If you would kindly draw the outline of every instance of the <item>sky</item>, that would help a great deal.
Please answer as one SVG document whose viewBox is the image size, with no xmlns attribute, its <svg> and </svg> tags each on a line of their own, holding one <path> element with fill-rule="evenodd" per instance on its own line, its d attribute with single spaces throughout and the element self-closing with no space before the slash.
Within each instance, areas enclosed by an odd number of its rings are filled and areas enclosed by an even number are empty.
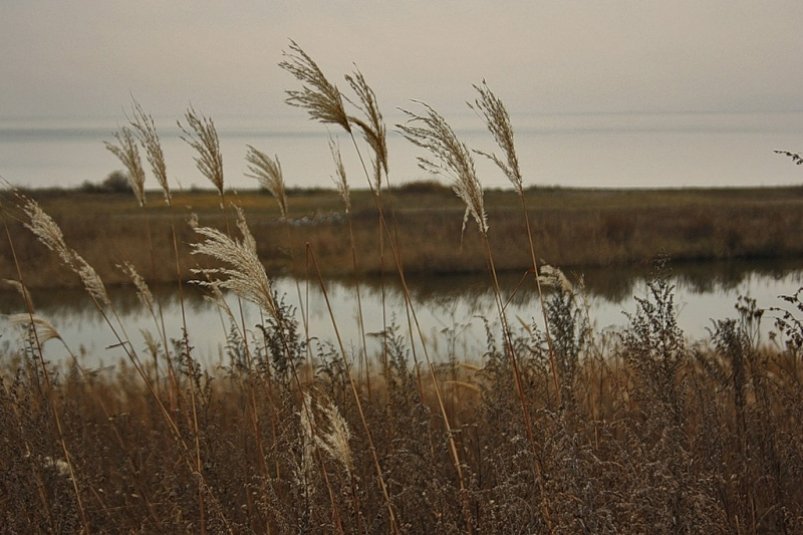
<svg viewBox="0 0 803 535">
<path fill-rule="evenodd" d="M 472 93 L 471 85 L 485 79 L 513 112 L 562 113 L 789 111 L 803 110 L 803 30 L 803 1 L 567 1 L 515 0 L 229 1 L 82 0 L 77 2 L 25 0 L 3 0 L 0 17 L 0 118 L 119 116 L 133 96 L 153 115 L 180 116 L 190 103 L 210 116 L 257 116 L 288 112 L 284 92 L 297 84 L 277 66 L 291 38 L 298 42 L 342 89 L 346 85 L 342 77 L 358 65 L 386 110 L 409 106 L 409 99 L 421 99 L 442 110 L 463 110 Z"/>
</svg>

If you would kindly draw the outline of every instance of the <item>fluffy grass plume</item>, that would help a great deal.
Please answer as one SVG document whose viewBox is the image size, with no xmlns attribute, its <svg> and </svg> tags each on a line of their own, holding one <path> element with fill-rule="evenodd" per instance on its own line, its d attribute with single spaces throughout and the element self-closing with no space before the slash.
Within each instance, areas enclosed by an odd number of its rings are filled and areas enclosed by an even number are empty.
<svg viewBox="0 0 803 535">
<path fill-rule="evenodd" d="M 208 227 L 197 227 L 193 230 L 205 239 L 191 245 L 193 254 L 208 256 L 223 263 L 229 267 L 198 269 L 192 271 L 197 274 L 201 274 L 210 280 L 194 280 L 196 284 L 207 287 L 214 286 L 231 290 L 242 298 L 251 301 L 276 318 L 278 311 L 273 298 L 271 282 L 257 255 L 255 240 L 247 226 L 242 211 L 237 207 L 237 225 L 243 235 L 242 240 L 237 240 L 216 229 Z"/>
<path fill-rule="evenodd" d="M 107 307 L 111 304 L 103 282 L 92 266 L 87 263 L 79 254 L 67 246 L 62 232 L 57 223 L 32 199 L 22 198 L 22 209 L 27 219 L 24 224 L 39 240 L 46 247 L 58 256 L 62 263 L 78 275 L 81 279 L 87 292 L 102 306 Z"/>
<path fill-rule="evenodd" d="M 504 152 L 505 160 L 503 160 L 495 154 L 475 151 L 491 160 L 503 171 L 519 194 L 523 194 L 523 181 L 515 148 L 513 130 L 508 112 L 504 104 L 488 87 L 484 80 L 481 85 L 473 86 L 480 95 L 473 103 L 468 103 L 470 107 L 483 117 L 489 130 L 497 144 Z"/>
<path fill-rule="evenodd" d="M 476 174 L 474 162 L 468 147 L 458 139 L 452 128 L 442 116 L 430 106 L 420 102 L 424 112 L 417 114 L 406 110 L 402 110 L 408 117 L 408 123 L 397 125 L 405 137 L 414 144 L 425 149 L 431 153 L 432 158 L 422 156 L 418 157 L 419 166 L 426 171 L 438 175 L 444 176 L 451 180 L 453 192 L 466 204 L 466 214 L 464 218 L 464 226 L 469 215 L 473 217 L 483 235 L 487 235 L 488 229 L 487 216 L 485 211 L 482 188 Z"/>
<path fill-rule="evenodd" d="M 134 99 L 133 106 L 133 116 L 130 123 L 136 132 L 137 137 L 140 143 L 145 150 L 147 159 L 151 167 L 153 173 L 163 192 L 165 203 L 169 206 L 171 202 L 171 194 L 168 182 L 166 165 L 160 139 L 156 130 L 152 116 L 146 113 L 138 102 Z"/>
<path fill-rule="evenodd" d="M 332 179 L 340 196 L 343 201 L 346 214 L 351 212 L 351 204 L 350 191 L 345 168 L 340 150 L 336 141 L 330 137 L 329 142 L 329 146 L 335 167 L 336 176 Z"/>
<path fill-rule="evenodd" d="M 31 328 L 36 329 L 36 334 L 38 342 L 42 344 L 53 339 L 61 339 L 61 336 L 55 327 L 47 320 L 37 315 L 33 315 L 26 313 L 19 313 L 6 316 L 7 321 L 11 326 L 19 328 L 27 334 L 31 334 Z"/>
<path fill-rule="evenodd" d="M 224 187 L 223 164 L 218 135 L 213 120 L 197 113 L 192 106 L 185 112 L 186 127 L 178 121 L 178 125 L 184 134 L 181 138 L 190 145 L 198 154 L 194 159 L 198 169 L 215 187 L 221 197 L 223 196 Z"/>
<path fill-rule="evenodd" d="M 248 151 L 246 156 L 246 160 L 248 164 L 248 171 L 246 175 L 256 179 L 262 187 L 270 192 L 278 204 L 282 218 L 287 218 L 288 212 L 286 192 L 281 165 L 278 156 L 271 157 L 248 144 Z"/>
<path fill-rule="evenodd" d="M 345 109 L 342 95 L 336 86 L 329 81 L 315 62 L 303 50 L 295 41 L 290 40 L 290 52 L 283 52 L 284 60 L 279 63 L 280 67 L 294 76 L 302 85 L 302 90 L 288 90 L 286 103 L 292 106 L 306 109 L 311 118 L 325 123 L 338 124 L 351 134 L 351 128 L 348 116 Z"/>
<path fill-rule="evenodd" d="M 105 147 L 117 157 L 126 168 L 128 175 L 128 179 L 137 200 L 140 206 L 144 206 L 146 201 L 144 189 L 145 176 L 134 132 L 126 126 L 117 131 L 113 135 L 117 143 L 108 142 L 104 142 Z"/>
<path fill-rule="evenodd" d="M 381 171 L 388 172 L 388 153 L 386 137 L 386 127 L 376 99 L 375 93 L 365 80 L 361 72 L 357 69 L 354 74 L 345 76 L 347 81 L 359 100 L 351 103 L 364 114 L 364 119 L 349 115 L 349 120 L 359 127 L 365 140 L 374 152 L 375 187 L 379 189 L 381 182 Z"/>
</svg>

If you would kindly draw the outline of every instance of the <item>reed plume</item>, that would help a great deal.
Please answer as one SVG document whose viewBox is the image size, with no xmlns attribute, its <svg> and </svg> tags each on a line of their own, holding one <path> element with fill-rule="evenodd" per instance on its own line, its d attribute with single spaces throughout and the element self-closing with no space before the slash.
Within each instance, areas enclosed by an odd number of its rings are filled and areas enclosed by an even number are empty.
<svg viewBox="0 0 803 535">
<path fill-rule="evenodd" d="M 260 185 L 271 193 L 278 205 L 283 219 L 286 219 L 288 214 L 287 199 L 281 164 L 277 155 L 272 158 L 254 147 L 248 144 L 248 151 L 246 157 L 249 172 L 245 175 L 254 178 L 258 181 Z"/>
<path fill-rule="evenodd" d="M 146 113 L 138 102 L 134 99 L 133 106 L 133 117 L 129 122 L 136 132 L 138 140 L 146 152 L 146 157 L 150 165 L 154 176 L 162 189 L 165 202 L 169 207 L 171 203 L 171 194 L 167 176 L 166 164 L 159 136 L 156 130 L 152 116 Z"/>
<path fill-rule="evenodd" d="M 6 316 L 8 323 L 12 326 L 23 329 L 28 334 L 32 334 L 31 330 L 35 329 L 39 344 L 43 344 L 48 341 L 54 339 L 61 339 L 61 336 L 55 327 L 49 321 L 42 317 L 35 314 L 25 313 L 19 313 Z"/>
<path fill-rule="evenodd" d="M 386 127 L 373 90 L 367 83 L 362 73 L 357 69 L 353 75 L 346 75 L 346 79 L 358 98 L 357 102 L 349 101 L 364 115 L 364 119 L 354 116 L 349 116 L 349 120 L 359 127 L 366 142 L 374 153 L 373 163 L 375 187 L 378 192 L 381 186 L 382 170 L 387 176 L 388 170 L 388 153 L 386 135 Z"/>
<path fill-rule="evenodd" d="M 329 146 L 335 167 L 336 175 L 333 179 L 337 191 L 343 202 L 345 213 L 350 215 L 351 211 L 351 202 L 350 191 L 345 168 L 340 150 L 336 141 L 330 137 L 329 142 Z"/>
<path fill-rule="evenodd" d="M 102 280 L 92 266 L 87 263 L 77 252 L 67 246 L 62 231 L 58 225 L 34 200 L 22 197 L 22 209 L 28 219 L 23 223 L 49 250 L 57 255 L 62 262 L 66 266 L 79 276 L 87 292 L 97 301 L 99 306 L 109 307 L 111 303 Z"/>
<path fill-rule="evenodd" d="M 131 262 L 126 261 L 117 266 L 133 283 L 137 291 L 137 296 L 141 304 L 153 314 L 155 307 L 155 300 L 151 291 L 143 277 L 139 273 Z"/>
<path fill-rule="evenodd" d="M 223 198 L 224 190 L 223 164 L 218 135 L 213 120 L 197 113 L 191 105 L 185 113 L 186 127 L 179 122 L 177 124 L 184 134 L 180 137 L 193 148 L 197 153 L 194 159 L 198 169 L 215 187 L 221 199 Z"/>
<path fill-rule="evenodd" d="M 25 304 L 27 310 L 34 310 L 33 301 L 29 292 L 26 286 L 19 281 L 11 279 L 3 279 L 3 283 L 4 282 L 13 288 L 19 293 Z"/>
<path fill-rule="evenodd" d="M 322 407 L 323 413 L 328 423 L 329 430 L 316 437 L 316 443 L 344 468 L 347 474 L 352 475 L 354 466 L 352 454 L 349 442 L 351 438 L 351 434 L 347 422 L 334 403 L 330 402 Z"/>
<path fill-rule="evenodd" d="M 303 50 L 295 41 L 290 40 L 290 52 L 283 52 L 284 60 L 279 63 L 279 67 L 290 73 L 303 84 L 301 90 L 288 90 L 286 103 L 292 106 L 306 109 L 311 118 L 325 123 L 338 124 L 350 133 L 351 129 L 348 116 L 345 109 L 342 95 L 336 86 L 327 79 L 318 66 Z"/>
<path fill-rule="evenodd" d="M 426 171 L 449 178 L 452 182 L 451 186 L 456 195 L 465 203 L 464 229 L 469 215 L 475 220 L 482 235 L 487 237 L 488 229 L 487 216 L 485 211 L 482 187 L 476 174 L 474 162 L 468 147 L 458 139 L 452 128 L 442 116 L 430 106 L 424 103 L 420 103 L 424 109 L 421 115 L 406 110 L 402 110 L 408 117 L 408 123 L 397 125 L 405 137 L 414 144 L 430 152 L 434 158 L 418 156 L 419 166 Z"/>
<path fill-rule="evenodd" d="M 125 167 L 127 171 L 127 177 L 136 198 L 140 206 L 144 206 L 146 202 L 144 187 L 145 175 L 134 133 L 129 127 L 125 126 L 113 134 L 117 144 L 110 142 L 104 142 L 105 147 L 117 157 Z"/>
<path fill-rule="evenodd" d="M 467 103 L 470 107 L 483 117 L 489 130 L 497 144 L 505 154 L 505 161 L 495 154 L 476 150 L 474 151 L 493 161 L 503 172 L 508 178 L 519 195 L 523 195 L 523 180 L 515 148 L 513 129 L 508 112 L 502 101 L 488 87 L 484 79 L 481 85 L 472 85 L 480 95 L 473 104 Z"/>
<path fill-rule="evenodd" d="M 241 240 L 235 239 L 216 229 L 208 227 L 196 227 L 194 231 L 203 237 L 204 241 L 191 244 L 193 254 L 209 256 L 229 266 L 217 268 L 194 269 L 193 272 L 207 277 L 212 280 L 195 280 L 194 283 L 204 287 L 216 286 L 230 290 L 242 298 L 254 303 L 274 317 L 279 318 L 279 312 L 273 297 L 271 282 L 257 255 L 255 240 L 247 226 L 242 211 L 237 207 L 237 225 L 243 235 Z"/>
<path fill-rule="evenodd" d="M 508 111 L 501 99 L 492 92 L 484 80 L 481 85 L 473 85 L 479 94 L 473 105 L 468 102 L 469 106 L 484 118 L 487 128 L 505 156 L 504 160 L 493 153 L 487 153 L 480 151 L 474 151 L 493 161 L 503 172 L 513 185 L 519 197 L 525 222 L 531 259 L 532 268 L 542 312 L 545 332 L 549 350 L 550 363 L 558 404 L 560 404 L 561 392 L 554 347 L 541 286 L 541 281 L 535 248 L 524 191 L 522 174 L 520 170 L 514 140 L 514 134 Z M 560 271 L 550 267 L 547 271 L 547 276 L 557 277 L 557 281 L 563 288 L 569 282 Z"/>
</svg>

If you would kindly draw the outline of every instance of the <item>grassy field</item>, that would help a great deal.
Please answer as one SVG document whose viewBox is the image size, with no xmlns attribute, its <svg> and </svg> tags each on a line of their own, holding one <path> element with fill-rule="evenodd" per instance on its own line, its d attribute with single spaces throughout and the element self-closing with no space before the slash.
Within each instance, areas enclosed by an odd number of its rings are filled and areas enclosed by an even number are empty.
<svg viewBox="0 0 803 535">
<path fill-rule="evenodd" d="M 488 318 L 487 350 L 440 364 L 417 352 L 408 341 L 421 335 L 409 300 L 407 325 L 386 324 L 381 351 L 373 355 L 305 332 L 300 314 L 281 305 L 256 257 L 257 250 L 271 272 L 323 267 L 327 275 L 350 271 L 349 234 L 335 192 L 292 192 L 289 221 L 280 221 L 272 198 L 255 192 L 228 196 L 245 211 L 249 232 L 235 210 L 220 211 L 217 195 L 200 192 L 175 195 L 173 208 L 137 208 L 129 196 L 38 191 L 34 196 L 62 227 L 64 235 L 31 200 L 4 201 L 8 231 L 2 276 L 18 279 L 10 247 L 12 243 L 26 284 L 45 286 L 82 284 L 119 342 L 106 350 L 120 360 L 112 370 L 86 369 L 80 350 L 64 345 L 51 319 L 35 316 L 34 303 L 21 299 L 20 338 L 0 345 L 0 523 L 8 532 L 285 533 L 803 533 L 803 427 L 803 292 L 790 289 L 787 310 L 765 310 L 741 298 L 736 316 L 714 322 L 710 340 L 690 344 L 678 328 L 672 288 L 659 269 L 625 328 L 613 333 L 592 331 L 581 285 L 543 267 L 541 280 L 554 288 L 543 296 L 544 323 L 511 327 L 499 294 L 499 318 Z M 531 221 L 544 258 L 580 263 L 645 262 L 658 252 L 678 258 L 793 257 L 800 254 L 800 189 L 697 191 L 584 191 L 532 190 Z M 527 269 L 526 230 L 516 216 L 513 192 L 486 193 L 493 256 L 485 256 L 474 227 L 459 246 L 462 209 L 451 192 L 429 184 L 385 194 L 385 206 L 404 259 L 386 269 L 452 272 L 485 269 L 495 279 L 491 257 L 503 269 Z M 180 261 L 185 268 L 203 263 L 222 287 L 258 304 L 266 315 L 261 326 L 246 329 L 236 310 L 226 309 L 230 330 L 223 365 L 204 369 L 195 358 L 192 340 L 159 324 L 159 304 L 141 278 L 113 266 L 128 259 L 152 280 L 176 280 L 171 224 L 178 227 Z M 352 214 L 363 272 L 378 270 L 377 215 L 367 192 L 354 192 Z M 132 278 L 153 326 L 122 325 L 98 275 L 112 283 Z M 41 347 L 59 345 L 63 361 L 47 362 Z M 760 322 L 775 322 L 771 341 L 758 339 Z M 144 349 L 125 333 L 149 331 Z M 205 227 L 194 231 L 186 221 L 192 211 Z M 306 242 L 316 260 L 304 263 Z M 354 319 L 331 316 L 333 324 Z M 22 222 L 37 230 L 38 242 Z"/>
<path fill-rule="evenodd" d="M 636 190 L 591 190 L 540 188 L 526 192 L 537 252 L 548 264 L 569 267 L 648 263 L 657 255 L 667 255 L 675 261 L 746 258 L 803 258 L 803 188 Z M 149 192 L 149 205 L 140 209 L 131 195 L 66 191 L 31 193 L 60 225 L 69 243 L 86 257 L 108 284 L 127 280 L 114 265 L 130 260 L 151 283 L 175 281 L 170 225 L 176 225 L 185 279 L 199 259 L 190 257 L 186 245 L 195 239 L 187 220 L 193 212 L 201 224 L 225 228 L 227 219 L 234 220 L 230 209 L 221 213 L 216 192 L 175 193 L 172 210 L 164 207 L 157 192 Z M 279 221 L 276 204 L 269 194 L 244 190 L 228 198 L 244 210 L 269 273 L 305 273 L 305 244 L 316 253 L 325 276 L 352 274 L 350 243 L 341 201 L 335 190 L 288 191 L 288 223 Z M 465 206 L 445 185 L 418 183 L 383 194 L 385 205 L 391 209 L 405 272 L 444 273 L 484 271 L 486 267 L 478 233 L 469 225 L 461 246 L 461 222 Z M 531 265 L 525 229 L 517 195 L 512 191 L 489 191 L 485 194 L 494 254 L 499 270 L 525 270 Z M 47 251 L 17 221 L 9 221 L 30 287 L 80 285 L 79 279 L 66 275 L 49 260 Z M 352 191 L 352 213 L 356 246 L 361 251 L 358 271 L 375 274 L 380 271 L 379 238 L 376 206 L 368 190 Z M 14 278 L 15 273 L 7 241 L 0 242 L 0 278 Z M 388 260 L 384 270 L 392 270 Z"/>
<path fill-rule="evenodd" d="M 249 147 L 249 169 L 271 193 L 226 193 L 215 123 L 190 108 L 179 124 L 214 192 L 174 192 L 172 208 L 152 192 L 144 209 L 130 196 L 57 191 L 1 198 L 5 237 L 0 242 L 0 276 L 19 293 L 20 314 L 7 319 L 18 330 L 0 345 L 0 531 L 15 533 L 551 533 L 803 533 L 803 289 L 790 288 L 782 309 L 768 309 L 744 296 L 712 326 L 709 340 L 691 343 L 678 327 L 673 288 L 661 262 L 625 326 L 617 332 L 594 332 L 582 280 L 571 280 L 558 268 L 651 262 L 657 256 L 670 259 L 803 258 L 803 188 L 620 191 L 524 188 L 507 110 L 483 82 L 470 105 L 485 121 L 501 152 L 491 157 L 510 180 L 511 191 L 483 191 L 469 149 L 434 109 L 420 102 L 399 130 L 429 156 L 423 167 L 448 177 L 455 192 L 430 182 L 388 191 L 386 131 L 373 91 L 358 70 L 344 78 L 353 98 L 344 98 L 310 57 L 293 41 L 280 64 L 301 86 L 288 92 L 287 103 L 350 135 L 358 152 L 362 136 L 368 181 L 381 195 L 349 190 L 334 147 L 339 191 L 286 191 L 278 162 Z M 429 357 L 435 343 L 456 345 L 459 331 L 442 330 L 443 340 L 426 339 L 406 279 L 407 273 L 485 272 L 493 289 L 496 313 L 486 318 L 487 344 L 481 354 L 454 356 L 443 364 Z M 81 285 L 116 342 L 104 349 L 119 364 L 109 369 L 87 369 L 81 348 L 69 348 L 56 330 L 60 319 L 39 317 L 27 288 Z M 107 146 L 125 165 L 137 199 L 145 198 L 141 146 L 167 199 L 170 186 L 153 120 L 135 103 L 130 120 Z M 203 368 L 188 330 L 181 282 L 189 278 L 202 287 L 226 329 L 224 362 Z M 369 352 L 360 295 L 361 274 L 379 272 L 397 281 L 404 299 L 404 317 L 390 318 L 384 300 L 379 349 Z M 296 311 L 274 292 L 271 273 L 299 274 L 318 284 L 336 339 L 323 341 L 308 329 L 302 298 Z M 524 270 L 541 306 L 530 324 L 512 318 L 498 276 L 502 270 Z M 146 325 L 125 325 L 106 291 L 106 283 L 134 283 Z M 183 326 L 170 333 L 146 280 L 176 284 Z M 335 314 L 326 295 L 326 278 L 352 274 L 358 313 Z M 353 321 L 361 334 L 361 347 L 345 347 L 336 327 Z M 259 307 L 261 324 L 248 326 L 241 309 L 244 300 Z M 772 322 L 772 337 L 762 341 L 760 322 Z M 54 349 L 63 356 L 58 363 L 48 361 Z"/>
</svg>

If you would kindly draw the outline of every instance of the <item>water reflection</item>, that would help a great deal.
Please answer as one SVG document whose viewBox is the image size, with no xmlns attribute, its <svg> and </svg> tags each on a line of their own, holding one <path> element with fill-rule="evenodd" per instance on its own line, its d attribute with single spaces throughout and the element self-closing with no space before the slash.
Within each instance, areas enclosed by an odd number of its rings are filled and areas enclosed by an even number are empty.
<svg viewBox="0 0 803 535">
<path fill-rule="evenodd" d="M 765 262 L 676 263 L 670 267 L 676 291 L 680 325 L 691 339 L 704 337 L 711 320 L 735 316 L 733 306 L 739 294 L 757 298 L 759 306 L 779 305 L 778 295 L 792 293 L 803 284 L 803 261 L 790 260 Z M 428 277 L 411 277 L 408 282 L 416 313 L 430 351 L 438 359 L 454 354 L 459 358 L 477 359 L 485 345 L 485 329 L 478 315 L 496 322 L 496 312 L 491 284 L 486 274 Z M 38 313 L 53 322 L 73 351 L 85 353 L 92 363 L 108 363 L 124 356 L 119 348 L 111 348 L 117 341 L 84 292 L 78 289 L 32 291 Z M 586 269 L 582 275 L 592 318 L 598 330 L 621 327 L 627 323 L 623 312 L 635 311 L 634 295 L 644 295 L 646 282 L 652 271 L 650 266 Z M 222 354 L 227 326 L 217 309 L 208 302 L 200 288 L 185 285 L 184 300 L 190 337 L 199 358 L 213 364 Z M 299 281 L 298 288 L 292 279 L 280 278 L 275 281 L 276 290 L 285 296 L 287 303 L 298 308 L 299 292 L 308 312 L 311 335 L 323 341 L 334 341 L 334 329 L 321 291 L 316 281 Z M 361 346 L 357 325 L 356 292 L 357 280 L 339 279 L 327 282 L 327 291 L 340 332 L 349 350 Z M 141 328 L 156 333 L 152 318 L 141 306 L 132 287 L 116 287 L 109 290 L 113 305 L 138 349 L 145 348 Z M 529 323 L 540 316 L 536 292 L 531 279 L 523 280 L 523 273 L 504 273 L 499 280 L 506 295 L 511 319 Z M 379 278 L 359 279 L 367 332 L 382 331 L 382 306 L 383 286 Z M 152 287 L 153 294 L 162 307 L 168 337 L 181 337 L 180 301 L 175 285 Z M 383 284 L 388 321 L 395 323 L 409 341 L 408 320 L 401 290 L 395 278 L 387 275 Z M 0 291 L 0 313 L 9 314 L 23 311 L 20 296 L 11 290 Z M 261 322 L 260 311 L 246 302 L 243 308 L 243 320 L 249 330 Z M 16 344 L 17 335 L 4 318 L 0 318 L 0 342 Z M 380 342 L 371 336 L 369 351 L 377 351 Z M 238 311 L 237 300 L 229 296 L 230 307 Z M 54 346 L 52 360 L 64 357 Z M 580 275 L 569 272 L 570 278 L 577 279 Z"/>
</svg>

